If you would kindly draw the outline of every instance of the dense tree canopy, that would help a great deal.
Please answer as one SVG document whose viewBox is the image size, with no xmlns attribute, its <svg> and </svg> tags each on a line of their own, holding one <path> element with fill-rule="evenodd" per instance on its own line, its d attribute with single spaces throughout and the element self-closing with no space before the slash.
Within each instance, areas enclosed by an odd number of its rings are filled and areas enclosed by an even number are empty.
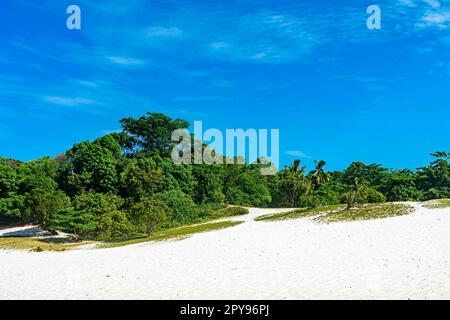
<svg viewBox="0 0 450 320">
<path fill-rule="evenodd" d="M 63 154 L 55 158 L 48 157 L 24 163 L 11 159 L 0 159 L 0 218 L 40 224 L 50 230 L 70 232 L 80 238 L 107 240 L 143 234 L 150 234 L 157 230 L 201 221 L 210 217 L 217 217 L 218 210 L 227 204 L 266 207 L 311 207 L 343 203 L 351 206 L 363 203 L 395 201 L 423 200 L 450 197 L 450 153 L 440 151 L 432 154 L 434 160 L 427 166 L 414 170 L 390 170 L 378 164 L 353 163 L 343 171 L 326 172 L 326 161 L 317 161 L 314 169 L 308 172 L 299 159 L 272 176 L 261 176 L 260 171 L 261 163 L 199 165 L 174 164 L 169 157 L 174 144 L 171 140 L 172 131 L 189 127 L 189 123 L 179 119 L 174 120 L 163 114 L 149 113 L 145 116 L 137 119 L 129 118 L 121 120 L 123 131 L 101 137 L 92 142 L 84 141 L 76 144 Z"/>
</svg>

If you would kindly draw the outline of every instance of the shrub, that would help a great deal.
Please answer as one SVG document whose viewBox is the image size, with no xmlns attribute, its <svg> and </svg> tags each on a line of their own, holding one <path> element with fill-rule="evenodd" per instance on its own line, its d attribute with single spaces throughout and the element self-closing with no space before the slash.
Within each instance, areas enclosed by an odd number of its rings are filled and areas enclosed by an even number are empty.
<svg viewBox="0 0 450 320">
<path fill-rule="evenodd" d="M 82 194 L 75 197 L 73 203 L 74 209 L 77 211 L 86 211 L 97 216 L 110 212 L 118 210 L 123 206 L 124 200 L 120 197 L 113 194 L 107 194 L 92 192 L 88 192 Z"/>
<path fill-rule="evenodd" d="M 380 192 L 372 188 L 368 188 L 367 193 L 367 202 L 370 203 L 381 203 L 386 202 L 386 196 L 385 196 Z"/>
<path fill-rule="evenodd" d="M 8 218 L 17 219 L 21 219 L 24 203 L 25 197 L 23 196 L 16 195 L 6 198 L 0 198 L 0 217 L 2 216 Z"/>
<path fill-rule="evenodd" d="M 139 228 L 145 231 L 147 235 L 151 235 L 155 228 L 156 227 L 168 221 L 170 217 L 171 213 L 171 209 L 163 202 L 158 200 L 144 200 L 133 205 L 130 211 L 130 215 L 133 221 L 137 226 Z"/>
<path fill-rule="evenodd" d="M 46 226 L 50 225 L 56 214 L 66 209 L 70 206 L 70 198 L 66 196 L 63 192 L 50 192 L 37 188 L 26 194 L 23 207 L 22 219 L 27 222 L 42 224 Z"/>
<path fill-rule="evenodd" d="M 60 230 L 66 232 L 73 233 L 77 239 L 81 239 L 79 238 L 95 239 L 98 226 L 98 217 L 94 214 L 90 212 L 86 211 L 76 211 L 73 207 L 66 210 L 57 214 L 53 220 L 51 225 L 49 226 L 49 230 L 54 231 Z"/>
<path fill-rule="evenodd" d="M 131 234 L 133 231 L 133 227 L 126 215 L 123 211 L 116 211 L 109 212 L 104 214 L 98 218 L 97 239 L 104 240 L 119 239 Z"/>
<path fill-rule="evenodd" d="M 153 200 L 159 200 L 166 204 L 172 211 L 171 221 L 170 221 L 172 225 L 178 225 L 191 223 L 199 218 L 198 212 L 195 207 L 193 200 L 187 195 L 181 191 L 177 190 L 172 190 L 160 193 L 159 193 L 152 197 Z"/>
</svg>

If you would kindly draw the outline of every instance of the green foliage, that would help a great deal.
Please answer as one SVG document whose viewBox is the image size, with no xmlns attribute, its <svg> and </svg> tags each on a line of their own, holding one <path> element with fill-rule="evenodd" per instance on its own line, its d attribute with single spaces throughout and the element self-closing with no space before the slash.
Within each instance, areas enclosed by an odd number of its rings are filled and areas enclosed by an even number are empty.
<svg viewBox="0 0 450 320">
<path fill-rule="evenodd" d="M 245 215 L 249 213 L 249 210 L 246 208 L 234 206 L 230 206 L 230 207 L 223 208 L 215 212 L 214 215 L 218 217 L 229 217 L 236 216 Z"/>
<path fill-rule="evenodd" d="M 185 164 L 176 165 L 168 158 L 162 158 L 158 156 L 152 158 L 156 162 L 156 166 L 161 170 L 161 178 L 160 191 L 171 190 L 177 189 L 191 196 L 193 196 L 198 183 L 197 182 L 193 175 L 193 166 Z"/>
<path fill-rule="evenodd" d="M 144 197 L 150 196 L 157 192 L 161 184 L 161 171 L 157 169 L 156 164 L 151 158 L 145 158 L 141 159 L 125 159 L 123 167 L 119 176 L 119 184 L 120 194 L 125 198 L 132 198 L 136 201 L 138 201 Z"/>
<path fill-rule="evenodd" d="M 16 171 L 2 159 L 0 159 L 0 197 L 3 198 L 7 197 L 16 192 L 17 188 L 16 173 Z"/>
<path fill-rule="evenodd" d="M 138 119 L 128 118 L 122 119 L 121 122 L 123 130 L 129 137 L 127 148 L 130 153 L 134 155 L 141 153 L 144 153 L 148 155 L 159 155 L 163 157 L 169 157 L 172 149 L 175 144 L 171 140 L 172 132 L 178 129 L 184 129 L 189 127 L 189 123 L 183 120 L 178 119 L 174 120 L 167 116 L 159 113 L 149 113 L 145 116 Z"/>
<path fill-rule="evenodd" d="M 67 232 L 72 233 L 78 238 L 91 239 L 95 239 L 98 232 L 98 216 L 89 211 L 78 211 L 73 208 L 70 208 L 57 214 L 49 227 L 49 229 L 54 231 L 59 230 Z"/>
<path fill-rule="evenodd" d="M 70 195 L 75 195 L 81 192 L 92 190 L 98 192 L 116 192 L 117 178 L 116 170 L 117 160 L 111 151 L 101 145 L 101 139 L 93 143 L 87 141 L 73 146 L 73 148 L 66 153 L 66 160 L 63 169 L 63 183 L 66 190 Z"/>
<path fill-rule="evenodd" d="M 56 215 L 70 206 L 70 198 L 65 195 L 64 193 L 59 191 L 55 192 L 49 192 L 45 190 L 36 188 L 26 195 L 24 200 L 23 207 L 22 218 L 24 221 L 38 224 L 42 224 L 46 226 L 50 225 Z"/>
<path fill-rule="evenodd" d="M 386 197 L 388 201 L 408 201 L 416 199 L 422 199 L 421 192 L 416 185 L 417 174 L 410 170 L 395 170 L 388 173 L 385 177 L 383 181 L 382 185 L 379 189 Z"/>
<path fill-rule="evenodd" d="M 143 228 L 147 235 L 151 235 L 156 227 L 163 224 L 169 220 L 171 214 L 171 210 L 164 202 L 157 200 L 144 200 L 133 205 L 130 211 L 130 215 L 137 226 L 141 226 Z"/>
<path fill-rule="evenodd" d="M 431 155 L 436 158 L 428 167 L 420 168 L 418 171 L 418 176 L 416 181 L 417 187 L 421 190 L 423 194 L 422 199 L 427 200 L 443 198 L 450 198 L 450 165 L 448 161 L 449 157 L 449 154 L 445 152 L 437 152 Z"/>
<path fill-rule="evenodd" d="M 73 202 L 73 206 L 75 210 L 80 211 L 85 211 L 90 213 L 96 216 L 100 216 L 109 212 L 120 210 L 124 202 L 122 198 L 114 194 L 110 193 L 108 194 L 92 192 L 88 192 L 79 195 L 74 198 Z"/>
<path fill-rule="evenodd" d="M 286 168 L 279 173 L 280 175 L 279 186 L 286 196 L 289 201 L 291 207 L 296 207 L 299 205 L 299 201 L 300 197 L 308 193 L 311 188 L 311 184 L 310 180 L 305 177 L 305 167 L 300 167 L 301 161 L 296 159 L 289 168 Z"/>
<path fill-rule="evenodd" d="M 193 176 L 197 182 L 197 186 L 193 198 L 195 202 L 199 204 L 206 203 L 214 203 L 221 204 L 225 201 L 225 196 L 222 189 L 223 177 L 223 167 L 219 165 L 197 165 L 193 167 Z"/>
<path fill-rule="evenodd" d="M 243 166 L 240 168 L 237 166 L 232 166 L 238 168 L 237 172 L 226 169 L 225 173 L 224 192 L 226 195 L 225 201 L 231 204 L 248 206 L 265 207 L 272 201 L 272 198 L 265 177 L 261 175 L 258 167 L 249 167 Z"/>
<path fill-rule="evenodd" d="M 376 188 L 381 184 L 384 177 L 387 171 L 388 170 L 377 164 L 371 164 L 367 165 L 361 162 L 353 162 L 343 173 L 343 179 L 347 185 L 352 185 L 356 177 L 362 185 L 363 184 Z"/>
<path fill-rule="evenodd" d="M 4 198 L 0 198 L 0 217 L 4 216 L 2 217 L 17 219 L 21 219 L 22 217 L 22 213 L 24 208 L 25 196 L 21 195 L 15 195 L 10 197 Z"/>
<path fill-rule="evenodd" d="M 195 221 L 200 217 L 198 210 L 196 210 L 195 204 L 191 198 L 180 190 L 172 190 L 159 193 L 152 197 L 152 200 L 158 200 L 162 202 L 168 206 L 172 210 L 172 214 L 170 220 L 170 225 L 175 226 L 191 223 Z"/>
<path fill-rule="evenodd" d="M 128 236 L 133 233 L 134 229 L 133 226 L 128 219 L 126 214 L 122 211 L 115 210 L 115 211 L 108 212 L 102 215 L 98 218 L 97 237 L 95 237 L 99 240 L 103 240 L 118 239 Z"/>
<path fill-rule="evenodd" d="M 386 202 L 386 196 L 384 195 L 380 192 L 372 188 L 368 188 L 367 191 L 366 195 L 367 203 L 381 203 Z"/>
</svg>

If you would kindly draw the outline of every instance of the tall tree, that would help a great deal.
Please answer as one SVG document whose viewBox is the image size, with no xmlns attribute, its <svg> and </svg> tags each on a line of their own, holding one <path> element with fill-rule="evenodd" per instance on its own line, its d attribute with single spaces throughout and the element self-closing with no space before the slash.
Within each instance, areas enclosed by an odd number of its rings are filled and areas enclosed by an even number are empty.
<svg viewBox="0 0 450 320">
<path fill-rule="evenodd" d="M 317 190 L 320 186 L 321 185 L 326 183 L 329 181 L 329 177 L 327 173 L 325 172 L 324 168 L 326 164 L 326 162 L 322 160 L 318 161 L 316 159 L 315 164 L 315 169 L 310 173 L 311 183 L 314 190 Z"/>
<path fill-rule="evenodd" d="M 305 176 L 305 167 L 301 166 L 301 160 L 295 160 L 289 168 L 283 169 L 280 173 L 280 185 L 283 190 L 286 194 L 289 200 L 292 207 L 298 207 L 299 198 L 310 190 L 311 186 L 309 181 Z"/>
<path fill-rule="evenodd" d="M 126 118 L 121 120 L 123 131 L 130 137 L 126 146 L 130 155 L 135 155 L 141 153 L 152 155 L 159 155 L 162 157 L 170 157 L 171 151 L 175 144 L 175 143 L 171 141 L 172 132 L 178 129 L 186 129 L 190 126 L 189 122 L 179 119 L 174 120 L 164 114 L 156 113 L 150 113 L 138 119 Z"/>
</svg>

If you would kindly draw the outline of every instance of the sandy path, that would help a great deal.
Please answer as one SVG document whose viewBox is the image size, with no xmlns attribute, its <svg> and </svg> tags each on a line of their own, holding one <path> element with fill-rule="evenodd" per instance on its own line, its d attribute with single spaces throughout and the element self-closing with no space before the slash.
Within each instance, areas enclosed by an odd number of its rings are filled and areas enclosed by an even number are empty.
<svg viewBox="0 0 450 320">
<path fill-rule="evenodd" d="M 330 224 L 317 224 L 305 219 L 271 222 L 253 222 L 252 217 L 277 211 L 264 209 L 252 209 L 248 217 L 242 218 L 247 222 L 232 228 L 196 235 L 186 240 L 144 244 L 112 249 L 92 250 L 81 250 L 58 253 L 47 252 L 37 253 L 0 250 L 0 298 L 71 298 L 204 299 L 228 299 L 377 298 L 450 298 L 450 209 L 440 209 L 430 210 L 417 206 L 418 210 L 412 215 L 381 220 Z"/>
</svg>

